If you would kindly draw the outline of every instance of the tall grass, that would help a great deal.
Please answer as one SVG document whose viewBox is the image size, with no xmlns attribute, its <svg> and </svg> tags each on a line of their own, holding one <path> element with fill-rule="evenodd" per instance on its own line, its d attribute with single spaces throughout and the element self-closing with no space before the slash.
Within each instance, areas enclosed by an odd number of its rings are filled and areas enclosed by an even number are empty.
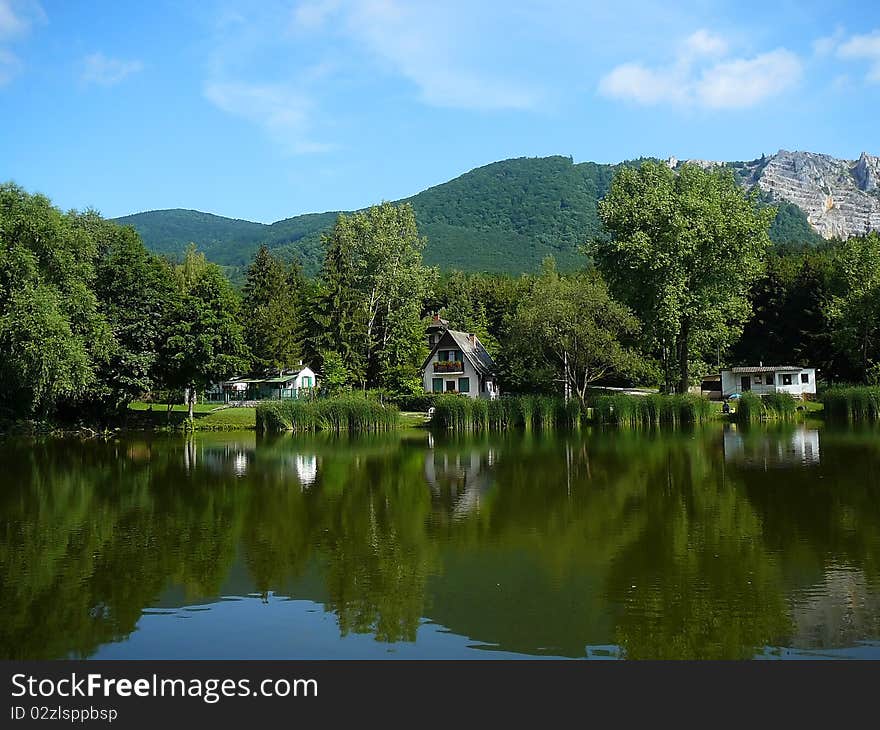
<svg viewBox="0 0 880 730">
<path fill-rule="evenodd" d="M 347 394 L 329 398 L 310 400 L 286 400 L 261 403 L 256 408 L 256 427 L 258 431 L 294 431 L 298 432 L 329 431 L 387 431 L 399 426 L 399 412 L 396 406 L 381 403 L 358 394 Z"/>
<path fill-rule="evenodd" d="M 516 428 L 531 430 L 535 428 L 546 430 L 568 425 L 580 424 L 582 410 L 578 401 L 569 401 L 567 405 L 563 399 L 545 396 L 509 396 L 494 400 L 472 399 L 464 396 L 443 394 L 436 399 L 432 425 L 453 430 L 487 430 L 498 431 Z"/>
<path fill-rule="evenodd" d="M 593 420 L 599 423 L 633 427 L 649 427 L 663 425 L 695 424 L 705 422 L 714 416 L 711 402 L 700 396 L 688 394 L 682 395 L 665 395 L 655 394 L 643 396 L 620 394 L 598 396 L 593 403 Z"/>
<path fill-rule="evenodd" d="M 880 420 L 880 386 L 839 386 L 830 388 L 822 395 L 825 417 L 830 420 L 845 421 L 873 421 Z"/>
<path fill-rule="evenodd" d="M 764 420 L 792 420 L 797 414 L 797 401 L 793 396 L 787 393 L 773 393 L 761 396 L 747 390 L 737 401 L 735 416 L 736 420 L 743 423 L 758 422 Z"/>
<path fill-rule="evenodd" d="M 638 396 L 621 394 L 598 396 L 587 409 L 576 399 L 565 400 L 559 397 L 541 396 L 509 396 L 490 401 L 445 394 L 437 397 L 432 422 L 434 426 L 451 430 L 466 431 L 520 429 L 527 430 L 578 429 L 587 422 L 629 426 L 646 426 L 700 423 L 709 420 L 713 415 L 712 404 L 706 399 L 694 395 L 672 396 L 658 395 Z"/>
</svg>

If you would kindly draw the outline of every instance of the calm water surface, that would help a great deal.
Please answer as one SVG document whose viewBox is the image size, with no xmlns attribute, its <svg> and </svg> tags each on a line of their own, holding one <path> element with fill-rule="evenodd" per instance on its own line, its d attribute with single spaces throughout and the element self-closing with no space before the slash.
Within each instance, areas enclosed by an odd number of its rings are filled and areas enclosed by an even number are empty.
<svg viewBox="0 0 880 730">
<path fill-rule="evenodd" d="M 617 658 L 880 657 L 880 433 L 804 427 L 745 431 L 719 427 L 692 432 L 589 431 L 574 435 L 433 436 L 424 431 L 364 438 L 300 437 L 261 438 L 252 433 L 198 434 L 193 437 L 130 436 L 111 442 L 62 439 L 0 442 L 0 655 L 4 658 L 451 658 L 536 657 Z"/>
</svg>

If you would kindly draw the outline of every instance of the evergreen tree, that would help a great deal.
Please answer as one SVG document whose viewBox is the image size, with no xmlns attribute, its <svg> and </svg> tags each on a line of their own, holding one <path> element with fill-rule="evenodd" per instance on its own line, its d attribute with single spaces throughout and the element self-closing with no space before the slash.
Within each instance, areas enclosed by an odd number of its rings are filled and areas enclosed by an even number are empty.
<svg viewBox="0 0 880 730">
<path fill-rule="evenodd" d="M 251 370 L 283 369 L 296 364 L 303 356 L 302 339 L 302 274 L 298 265 L 287 266 L 272 256 L 267 247 L 262 245 L 247 270 L 241 310 L 241 317 L 245 341 L 251 352 Z"/>
</svg>

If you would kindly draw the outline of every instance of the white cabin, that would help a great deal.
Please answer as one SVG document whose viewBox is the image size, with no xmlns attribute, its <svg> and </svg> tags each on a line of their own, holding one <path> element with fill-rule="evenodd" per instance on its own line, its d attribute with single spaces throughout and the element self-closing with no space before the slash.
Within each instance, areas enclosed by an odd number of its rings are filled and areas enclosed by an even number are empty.
<svg viewBox="0 0 880 730">
<path fill-rule="evenodd" d="M 759 395 L 775 393 L 788 393 L 797 398 L 816 394 L 816 369 L 797 366 L 760 366 L 737 367 L 721 370 L 721 383 L 722 397 L 726 398 L 749 391 Z"/>
<path fill-rule="evenodd" d="M 226 402 L 287 399 L 300 397 L 314 391 L 318 385 L 317 375 L 309 367 L 300 365 L 297 369 L 282 370 L 277 373 L 263 377 L 243 377 L 239 376 L 214 384 L 205 391 L 205 400 L 212 402 Z"/>
</svg>

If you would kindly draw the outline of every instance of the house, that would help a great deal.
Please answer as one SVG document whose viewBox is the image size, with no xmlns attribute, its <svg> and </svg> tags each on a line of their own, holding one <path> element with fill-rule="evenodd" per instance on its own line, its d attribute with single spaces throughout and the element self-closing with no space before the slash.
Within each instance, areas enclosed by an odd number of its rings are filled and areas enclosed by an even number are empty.
<svg viewBox="0 0 880 730">
<path fill-rule="evenodd" d="M 213 385 L 205 393 L 205 399 L 212 402 L 228 402 L 262 400 L 276 400 L 301 397 L 317 387 L 317 377 L 309 367 L 301 365 L 295 369 L 279 371 L 277 375 L 270 375 L 260 378 L 252 378 L 237 376 Z"/>
<path fill-rule="evenodd" d="M 787 393 L 799 398 L 816 394 L 816 369 L 797 366 L 760 366 L 736 367 L 721 370 L 721 392 L 725 398 L 748 391 L 761 395 L 780 392 Z"/>
<path fill-rule="evenodd" d="M 424 391 L 430 393 L 460 393 L 473 398 L 495 399 L 499 394 L 497 383 L 495 363 L 475 334 L 451 330 L 438 323 L 434 334 L 435 340 L 430 353 L 422 367 Z"/>
<path fill-rule="evenodd" d="M 449 324 L 447 320 L 440 318 L 439 314 L 435 312 L 432 316 L 432 320 L 426 329 L 427 343 L 429 348 L 433 348 L 440 338 L 449 328 Z"/>
</svg>

